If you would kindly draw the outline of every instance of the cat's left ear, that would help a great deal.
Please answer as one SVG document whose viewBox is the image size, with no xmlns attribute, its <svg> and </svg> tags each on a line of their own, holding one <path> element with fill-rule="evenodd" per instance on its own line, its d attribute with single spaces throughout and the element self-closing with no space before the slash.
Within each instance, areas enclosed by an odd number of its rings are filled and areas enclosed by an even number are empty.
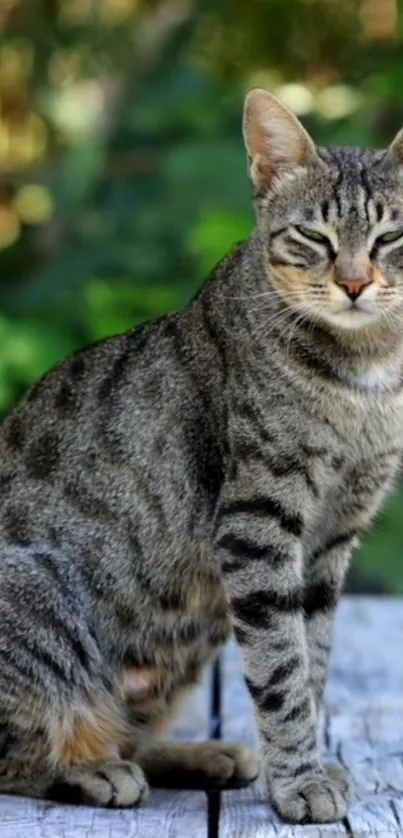
<svg viewBox="0 0 403 838">
<path fill-rule="evenodd" d="M 392 142 L 389 147 L 386 154 L 385 162 L 392 163 L 399 165 L 403 165 L 403 128 L 397 134 Z"/>
<path fill-rule="evenodd" d="M 252 89 L 245 98 L 243 128 L 245 144 L 248 155 L 250 176 L 258 192 L 270 188 L 282 174 L 297 166 L 305 167 L 311 162 L 319 160 L 313 141 L 293 112 L 273 95 L 262 89 Z"/>
</svg>

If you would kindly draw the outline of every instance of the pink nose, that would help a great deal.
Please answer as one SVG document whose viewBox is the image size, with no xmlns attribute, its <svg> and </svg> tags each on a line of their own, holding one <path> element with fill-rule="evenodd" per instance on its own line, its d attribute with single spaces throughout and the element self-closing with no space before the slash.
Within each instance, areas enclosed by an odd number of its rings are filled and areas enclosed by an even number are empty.
<svg viewBox="0 0 403 838">
<path fill-rule="evenodd" d="M 344 280 L 340 281 L 340 279 L 337 284 L 344 288 L 345 291 L 352 301 L 355 301 L 360 295 L 364 289 L 366 287 L 372 283 L 372 281 L 369 277 L 364 279 Z"/>
</svg>

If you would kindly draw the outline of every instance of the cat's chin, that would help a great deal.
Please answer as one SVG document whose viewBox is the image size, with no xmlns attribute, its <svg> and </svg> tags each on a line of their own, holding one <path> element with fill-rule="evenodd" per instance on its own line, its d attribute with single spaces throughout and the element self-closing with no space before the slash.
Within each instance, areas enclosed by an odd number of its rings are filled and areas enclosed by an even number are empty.
<svg viewBox="0 0 403 838">
<path fill-rule="evenodd" d="M 353 307 L 334 311 L 329 310 L 322 313 L 323 320 L 332 326 L 342 330 L 357 331 L 361 329 L 365 329 L 378 323 L 381 318 L 379 311 L 371 311 Z"/>
</svg>

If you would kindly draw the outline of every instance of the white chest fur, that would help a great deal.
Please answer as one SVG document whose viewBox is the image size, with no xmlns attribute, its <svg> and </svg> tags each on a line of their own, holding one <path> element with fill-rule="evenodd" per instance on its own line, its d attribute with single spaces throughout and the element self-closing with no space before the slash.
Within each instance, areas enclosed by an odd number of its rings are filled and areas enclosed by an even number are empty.
<svg viewBox="0 0 403 838">
<path fill-rule="evenodd" d="M 395 390 L 399 382 L 399 374 L 397 370 L 381 364 L 373 364 L 366 369 L 350 378 L 348 382 L 355 389 L 363 394 L 378 394 L 383 391 L 387 391 L 391 392 Z"/>
</svg>

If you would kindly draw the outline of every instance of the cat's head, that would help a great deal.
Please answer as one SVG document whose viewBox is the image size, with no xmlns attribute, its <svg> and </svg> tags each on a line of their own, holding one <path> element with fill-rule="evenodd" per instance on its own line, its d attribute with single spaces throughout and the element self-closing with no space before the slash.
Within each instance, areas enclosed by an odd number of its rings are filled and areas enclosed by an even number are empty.
<svg viewBox="0 0 403 838">
<path fill-rule="evenodd" d="M 263 90 L 251 90 L 246 99 L 244 115 L 244 133 L 250 173 L 255 189 L 258 222 L 264 255 L 272 285 L 288 304 L 307 316 L 343 330 L 359 330 L 381 322 L 386 324 L 400 321 L 403 307 L 403 130 L 385 152 L 346 148 L 336 149 L 318 149 L 295 115 L 275 97 Z"/>
</svg>

